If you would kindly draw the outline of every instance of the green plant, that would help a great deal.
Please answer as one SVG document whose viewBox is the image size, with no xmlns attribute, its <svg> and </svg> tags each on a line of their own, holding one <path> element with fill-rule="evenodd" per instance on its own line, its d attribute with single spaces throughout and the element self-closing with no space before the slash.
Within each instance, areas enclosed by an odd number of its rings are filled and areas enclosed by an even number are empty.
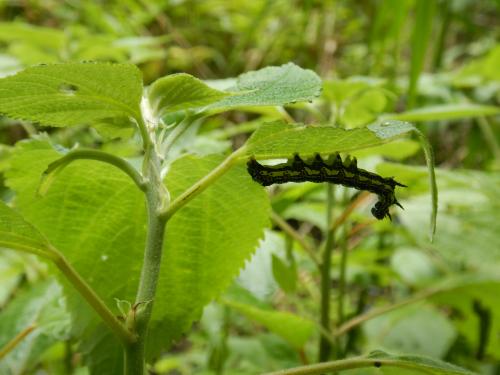
<svg viewBox="0 0 500 375">
<path fill-rule="evenodd" d="M 244 168 L 248 158 L 265 159 L 285 158 L 297 152 L 306 157 L 316 154 L 351 153 L 361 149 L 382 145 L 413 132 L 417 133 L 425 151 L 433 196 L 431 223 L 431 238 L 435 228 L 437 197 L 431 149 L 421 134 L 410 123 L 387 119 L 364 127 L 345 129 L 328 125 L 309 126 L 276 121 L 260 125 L 243 146 L 225 157 L 219 155 L 171 157 L 180 139 L 200 118 L 243 107 L 274 106 L 312 100 L 319 95 L 322 81 L 312 72 L 290 64 L 247 73 L 230 82 L 224 81 L 211 86 L 187 74 L 167 75 L 143 89 L 140 71 L 131 64 L 69 63 L 32 67 L 0 81 L 0 111 L 10 117 L 56 127 L 74 126 L 85 123 L 111 135 L 122 135 L 124 129 L 137 128 L 142 144 L 142 158 L 139 164 L 100 150 L 75 148 L 68 150 L 54 146 L 45 135 L 19 143 L 7 158 L 6 183 L 16 194 L 11 207 L 0 202 L 0 246 L 37 255 L 57 267 L 72 318 L 72 334 L 81 339 L 81 347 L 92 373 L 143 374 L 146 363 L 186 331 L 199 316 L 203 307 L 225 289 L 252 253 L 268 224 L 269 216 L 293 237 L 294 233 L 279 216 L 271 212 L 268 197 L 264 189 L 252 181 Z M 333 217 L 333 186 L 327 185 L 327 235 L 321 253 L 307 251 L 321 274 L 321 333 L 318 360 L 325 361 L 331 357 L 330 315 L 331 263 L 334 234 L 346 216 Z M 416 357 L 393 357 L 381 352 L 370 356 L 307 368 L 283 370 L 282 374 L 311 374 L 350 368 L 390 366 L 415 369 L 436 374 L 464 374 L 468 372 L 449 365 Z M 289 321 L 280 314 L 271 316 L 232 301 L 225 301 L 228 305 L 287 335 Z M 292 345 L 300 346 L 311 328 L 307 324 L 301 339 L 289 336 Z M 345 250 L 341 269 L 346 272 Z"/>
</svg>

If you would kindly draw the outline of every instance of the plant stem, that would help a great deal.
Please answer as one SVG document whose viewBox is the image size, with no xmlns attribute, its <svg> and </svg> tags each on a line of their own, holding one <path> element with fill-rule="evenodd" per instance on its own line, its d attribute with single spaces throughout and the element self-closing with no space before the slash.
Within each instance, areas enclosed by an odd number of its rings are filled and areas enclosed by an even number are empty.
<svg viewBox="0 0 500 375">
<path fill-rule="evenodd" d="M 326 236 L 326 242 L 324 251 L 322 257 L 322 261 L 320 266 L 321 284 L 321 297 L 320 320 L 320 324 L 326 332 L 330 332 L 330 307 L 331 285 L 331 274 L 330 270 L 332 253 L 334 242 L 334 235 L 335 233 L 333 229 L 328 229 Z M 327 184 L 327 228 L 332 228 L 332 213 L 334 202 L 334 186 L 331 184 Z M 320 338 L 318 360 L 321 362 L 325 361 L 329 358 L 332 344 L 322 335 Z"/>
<path fill-rule="evenodd" d="M 121 323 L 97 294 L 68 262 L 64 256 L 55 248 L 51 248 L 50 258 L 58 268 L 75 288 L 91 306 L 109 327 L 124 344 L 126 344 L 134 342 L 136 338 L 134 334 L 128 331 L 125 326 Z"/>
<path fill-rule="evenodd" d="M 368 192 L 364 191 L 356 197 L 348 206 L 337 219 L 333 222 L 331 226 L 331 230 L 335 231 L 347 220 L 354 210 L 356 208 L 366 200 L 368 199 L 370 195 Z"/>
<path fill-rule="evenodd" d="M 202 192 L 232 167 L 236 161 L 246 150 L 242 147 L 227 157 L 223 162 L 204 177 L 198 181 L 176 198 L 166 210 L 161 215 L 163 218 L 168 220 L 173 214 Z"/>
<path fill-rule="evenodd" d="M 147 177 L 146 199 L 148 215 L 148 228 L 144 258 L 136 300 L 133 309 L 128 313 L 133 315 L 133 326 L 138 338 L 135 342 L 125 346 L 125 375 L 141 375 L 145 373 L 145 347 L 149 323 L 151 318 L 156 290 L 160 272 L 164 237 L 167 219 L 160 215 L 165 202 L 165 189 L 160 174 L 160 161 L 153 147 L 149 147 L 145 156 Z"/>
<path fill-rule="evenodd" d="M 348 239 L 348 232 L 346 226 L 344 226 L 344 234 L 340 244 L 340 249 L 341 253 L 340 264 L 339 276 L 337 314 L 337 326 L 342 325 L 345 320 L 344 307 L 345 303 L 346 289 L 346 273 L 348 253 L 348 249 L 347 245 Z M 339 337 L 337 337 L 337 358 L 342 358 L 344 350 L 340 342 Z"/>
<path fill-rule="evenodd" d="M 43 174 L 39 189 L 39 193 L 43 195 L 48 189 L 51 183 L 60 172 L 73 161 L 81 159 L 101 161 L 112 165 L 118 168 L 127 174 L 141 190 L 145 190 L 145 183 L 143 178 L 137 170 L 125 160 L 121 158 L 105 152 L 97 150 L 75 150 L 70 152 L 61 158 L 49 164 L 49 165 Z"/>
<path fill-rule="evenodd" d="M 18 244 L 11 244 L 0 241 L 0 245 L 8 247 L 14 250 L 23 251 L 37 255 L 53 262 L 66 278 L 96 312 L 108 326 L 124 344 L 132 343 L 136 340 L 136 336 L 125 327 L 110 310 L 104 302 L 70 264 L 61 252 L 48 243 L 44 249 L 39 249 L 35 247 L 21 246 Z"/>
<path fill-rule="evenodd" d="M 24 338 L 36 328 L 36 324 L 31 324 L 31 325 L 24 329 L 20 332 L 11 340 L 7 343 L 4 347 L 0 348 L 0 360 L 2 359 L 18 345 Z"/>
</svg>

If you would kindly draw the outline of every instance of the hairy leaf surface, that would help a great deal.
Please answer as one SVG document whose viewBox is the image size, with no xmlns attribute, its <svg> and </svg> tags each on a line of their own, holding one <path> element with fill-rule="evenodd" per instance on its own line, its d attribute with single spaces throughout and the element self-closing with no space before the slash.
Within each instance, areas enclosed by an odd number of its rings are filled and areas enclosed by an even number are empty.
<svg viewBox="0 0 500 375">
<path fill-rule="evenodd" d="M 109 118 L 139 116 L 139 106 L 142 93 L 142 74 L 136 66 L 128 64 L 90 63 L 68 63 L 66 64 L 41 65 L 28 68 L 12 76 L 0 79 L 0 112 L 11 118 L 38 122 L 44 125 L 61 127 L 88 123 Z"/>
<path fill-rule="evenodd" d="M 414 128 L 410 123 L 396 121 L 386 121 L 374 124 L 367 127 L 348 130 L 341 128 L 329 126 L 310 126 L 284 123 L 279 121 L 262 125 L 252 136 L 247 143 L 247 155 L 252 155 L 260 159 L 289 157 L 296 152 L 305 157 L 310 156 L 316 153 L 327 154 L 338 152 L 348 152 L 369 147 L 381 145 L 411 132 Z"/>
<path fill-rule="evenodd" d="M 248 72 L 241 75 L 237 78 L 235 86 L 226 88 L 229 92 L 242 94 L 228 97 L 209 106 L 209 108 L 219 110 L 226 110 L 237 107 L 260 106 L 281 106 L 287 104 L 303 101 L 310 101 L 319 96 L 321 89 L 321 80 L 313 71 L 309 70 L 303 69 L 292 63 L 290 63 L 277 67 L 267 67 L 257 71 Z"/>
</svg>

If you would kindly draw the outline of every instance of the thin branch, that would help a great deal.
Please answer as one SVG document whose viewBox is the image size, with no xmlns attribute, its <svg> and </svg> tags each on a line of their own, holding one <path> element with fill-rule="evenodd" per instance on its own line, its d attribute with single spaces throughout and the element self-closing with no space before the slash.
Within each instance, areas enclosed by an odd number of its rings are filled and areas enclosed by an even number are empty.
<svg viewBox="0 0 500 375">
<path fill-rule="evenodd" d="M 332 224 L 333 220 L 333 209 L 335 201 L 334 186 L 333 184 L 326 184 L 327 192 L 327 202 L 326 213 L 327 229 L 325 245 L 319 269 L 320 273 L 320 288 L 321 292 L 320 313 L 320 325 L 326 330 L 330 330 L 330 308 L 331 286 L 331 260 L 333 251 L 335 236 L 335 228 Z M 329 359 L 332 346 L 328 340 L 321 336 L 319 341 L 318 358 L 319 361 L 324 361 Z"/>
<path fill-rule="evenodd" d="M 53 247 L 51 249 L 51 258 L 57 267 L 67 279 L 91 306 L 122 342 L 126 344 L 134 342 L 136 339 L 135 335 L 128 331 L 125 327 L 111 311 L 103 301 L 96 293 L 69 263 L 66 259 L 63 254 Z"/>
<path fill-rule="evenodd" d="M 401 301 L 385 306 L 373 309 L 348 321 L 340 326 L 333 334 L 336 338 L 346 333 L 361 324 L 367 321 L 389 312 L 393 311 L 410 304 L 415 303 L 428 298 L 444 290 L 440 288 L 434 288 L 432 289 L 423 291 L 411 297 Z"/>
<path fill-rule="evenodd" d="M 28 246 L 21 246 L 18 244 L 12 244 L 9 248 L 13 250 L 28 252 L 42 257 L 54 263 L 57 268 L 61 271 L 66 278 L 97 313 L 122 342 L 126 344 L 134 342 L 136 338 L 118 319 L 96 293 L 69 263 L 62 253 L 49 243 L 45 249 Z M 1 243 L 4 246 L 9 244 Z"/>
<path fill-rule="evenodd" d="M 348 232 L 346 226 L 344 226 L 344 235 L 340 242 L 339 246 L 341 253 L 340 263 L 338 291 L 337 316 L 337 326 L 341 326 L 345 320 L 344 307 L 345 303 L 346 289 L 347 258 L 348 258 Z"/>
<path fill-rule="evenodd" d="M 320 262 L 317 256 L 312 248 L 308 244 L 302 236 L 281 217 L 275 211 L 271 211 L 271 218 L 274 223 L 278 226 L 287 234 L 297 242 L 309 256 L 314 262 L 319 267 Z"/>
<path fill-rule="evenodd" d="M 365 191 L 364 191 L 356 197 L 356 199 L 350 203 L 338 218 L 334 221 L 332 226 L 330 229 L 334 231 L 335 231 L 343 224 L 356 208 L 369 198 L 369 193 Z"/>
<path fill-rule="evenodd" d="M 94 160 L 104 162 L 112 165 L 118 168 L 127 174 L 143 192 L 145 189 L 145 181 L 141 175 L 133 166 L 123 159 L 114 155 L 98 150 L 73 150 L 61 158 L 49 164 L 42 177 L 39 188 L 39 193 L 43 195 L 46 193 L 53 181 L 60 172 L 72 162 L 76 160 Z"/>
<path fill-rule="evenodd" d="M 24 338 L 36 328 L 36 324 L 31 324 L 31 325 L 24 329 L 20 332 L 10 341 L 3 347 L 0 350 L 0 360 L 2 359 L 16 347 Z"/>
<path fill-rule="evenodd" d="M 242 147 L 227 157 L 223 162 L 204 177 L 198 181 L 176 198 L 162 214 L 161 217 L 167 220 L 181 208 L 197 196 L 212 184 L 216 180 L 228 171 L 235 163 L 240 156 L 246 151 L 244 147 Z"/>
</svg>

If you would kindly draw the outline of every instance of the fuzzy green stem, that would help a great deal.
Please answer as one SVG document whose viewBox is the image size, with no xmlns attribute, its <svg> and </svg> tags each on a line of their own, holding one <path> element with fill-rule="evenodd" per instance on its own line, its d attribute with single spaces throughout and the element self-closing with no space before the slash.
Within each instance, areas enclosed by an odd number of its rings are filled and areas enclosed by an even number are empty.
<svg viewBox="0 0 500 375">
<path fill-rule="evenodd" d="M 137 124 L 143 143 L 143 149 L 146 150 L 150 149 L 152 146 L 152 142 L 150 136 L 149 138 L 148 130 L 146 124 L 142 118 L 143 117 L 139 114 L 135 114 L 134 118 Z"/>
<path fill-rule="evenodd" d="M 125 347 L 125 375 L 141 375 L 145 373 L 145 353 L 148 328 L 152 313 L 154 300 L 160 272 L 164 237 L 167 219 L 161 217 L 161 210 L 165 203 L 164 188 L 159 172 L 160 168 L 160 162 L 158 156 L 153 148 L 149 148 L 148 153 L 144 156 L 147 160 L 146 168 L 148 180 L 146 191 L 146 199 L 148 215 L 148 228 L 146 242 L 146 246 L 138 290 L 134 307 L 131 312 L 133 315 L 133 327 L 138 337 L 137 341 L 130 344 Z"/>
<path fill-rule="evenodd" d="M 331 286 L 331 261 L 334 242 L 334 230 L 329 229 L 326 234 L 326 239 L 325 248 L 322 257 L 322 261 L 320 266 L 321 290 L 320 324 L 325 331 L 330 332 L 330 308 Z M 334 186 L 328 183 L 327 188 L 327 228 L 331 228 L 333 220 L 334 190 Z M 322 335 L 320 338 L 319 346 L 318 361 L 321 362 L 326 361 L 330 356 L 332 344 Z"/>
<path fill-rule="evenodd" d="M 166 210 L 162 213 L 162 217 L 165 219 L 169 219 L 172 215 L 202 192 L 208 187 L 217 179 L 227 172 L 236 162 L 237 160 L 246 150 L 242 147 L 227 157 L 223 162 L 204 177 L 198 181 L 176 198 Z"/>
</svg>

